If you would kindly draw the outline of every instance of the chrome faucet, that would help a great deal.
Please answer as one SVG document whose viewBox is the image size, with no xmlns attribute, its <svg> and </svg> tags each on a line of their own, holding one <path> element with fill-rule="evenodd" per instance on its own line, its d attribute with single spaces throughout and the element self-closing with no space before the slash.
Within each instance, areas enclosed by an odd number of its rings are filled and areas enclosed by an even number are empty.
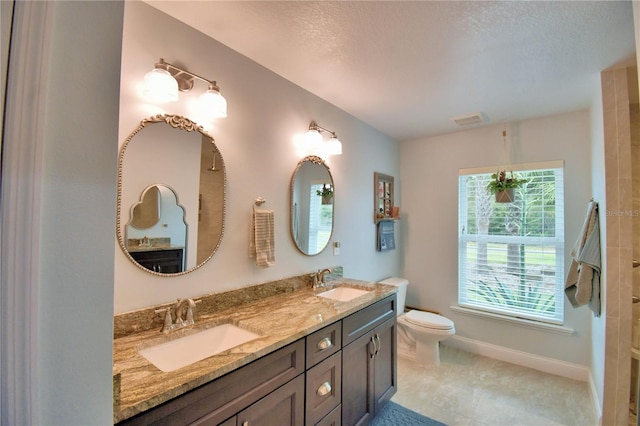
<svg viewBox="0 0 640 426">
<path fill-rule="evenodd" d="M 314 280 L 313 283 L 313 289 L 319 288 L 321 287 L 325 287 L 326 283 L 326 279 L 325 275 L 332 272 L 333 271 L 329 268 L 324 268 L 326 269 L 317 270 L 319 271 L 312 275 Z"/>
</svg>

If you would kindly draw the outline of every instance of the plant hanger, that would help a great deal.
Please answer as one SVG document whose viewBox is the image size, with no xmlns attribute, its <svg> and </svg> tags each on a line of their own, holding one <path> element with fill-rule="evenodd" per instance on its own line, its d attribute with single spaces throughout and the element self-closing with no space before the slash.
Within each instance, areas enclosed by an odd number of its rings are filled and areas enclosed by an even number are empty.
<svg viewBox="0 0 640 426">
<path fill-rule="evenodd" d="M 528 181 L 525 179 L 520 179 L 513 173 L 513 169 L 511 163 L 511 156 L 510 145 L 509 148 L 509 155 L 507 155 L 507 138 L 506 125 L 505 125 L 502 133 L 503 137 L 503 160 L 502 164 L 496 173 L 492 174 L 492 179 L 487 186 L 487 190 L 494 194 L 498 203 L 509 203 L 515 200 L 514 190 Z"/>
</svg>

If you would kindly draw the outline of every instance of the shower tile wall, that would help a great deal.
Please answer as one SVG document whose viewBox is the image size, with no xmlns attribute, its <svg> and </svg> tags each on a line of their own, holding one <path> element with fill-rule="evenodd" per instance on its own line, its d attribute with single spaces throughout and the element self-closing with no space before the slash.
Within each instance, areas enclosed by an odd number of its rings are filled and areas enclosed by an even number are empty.
<svg viewBox="0 0 640 426">
<path fill-rule="evenodd" d="M 631 114 L 630 105 L 638 103 L 637 69 L 633 67 L 608 70 L 601 73 L 605 153 L 606 213 L 601 211 L 601 222 L 606 220 L 606 257 L 603 261 L 605 282 L 606 345 L 605 374 L 603 410 L 603 424 L 611 424 L 622 425 L 628 422 L 630 393 L 632 326 L 632 310 L 631 306 L 632 282 L 633 235 L 632 214 L 634 208 L 632 202 Z"/>
<path fill-rule="evenodd" d="M 632 218 L 633 234 L 633 260 L 640 260 L 640 106 L 637 102 L 630 105 L 632 177 L 632 203 L 633 213 Z M 640 355 L 640 303 L 636 303 L 632 305 L 632 350 L 634 355 L 631 360 L 631 373 L 630 406 L 632 414 L 636 417 L 638 408 L 636 403 L 637 399 L 638 379 L 638 358 Z M 632 283 L 633 295 L 640 297 L 640 268 L 634 268 L 632 274 Z"/>
</svg>

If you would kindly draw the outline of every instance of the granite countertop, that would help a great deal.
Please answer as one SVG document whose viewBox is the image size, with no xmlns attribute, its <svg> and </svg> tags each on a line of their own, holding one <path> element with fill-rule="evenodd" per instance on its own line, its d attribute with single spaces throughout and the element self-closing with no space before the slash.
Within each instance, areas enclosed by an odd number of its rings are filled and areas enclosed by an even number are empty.
<svg viewBox="0 0 640 426">
<path fill-rule="evenodd" d="M 202 304 L 196 306 L 195 325 L 164 335 L 158 328 L 126 335 L 114 339 L 113 351 L 114 367 L 114 424 L 158 405 L 234 370 L 370 305 L 396 292 L 397 287 L 344 278 L 327 281 L 327 288 L 315 290 L 307 287 L 257 300 L 240 306 L 214 312 L 208 312 L 197 310 Z M 231 323 L 260 335 L 257 339 L 171 372 L 162 372 L 138 353 L 138 350 L 172 339 L 181 337 L 221 323 Z M 372 290 L 366 294 L 347 302 L 341 302 L 316 296 L 320 292 L 339 285 Z"/>
</svg>

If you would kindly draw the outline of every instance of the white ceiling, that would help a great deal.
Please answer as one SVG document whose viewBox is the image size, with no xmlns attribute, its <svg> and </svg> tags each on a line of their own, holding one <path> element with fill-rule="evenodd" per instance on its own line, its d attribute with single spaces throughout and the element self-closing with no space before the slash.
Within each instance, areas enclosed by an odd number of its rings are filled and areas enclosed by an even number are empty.
<svg viewBox="0 0 640 426">
<path fill-rule="evenodd" d="M 600 71 L 615 65 L 636 61 L 631 1 L 498 1 L 343 1 L 337 2 L 319 1 L 150 1 L 146 2 L 204 33 L 385 133 L 399 141 L 461 130 L 450 117 L 480 112 L 493 124 L 588 108 Z"/>
</svg>

